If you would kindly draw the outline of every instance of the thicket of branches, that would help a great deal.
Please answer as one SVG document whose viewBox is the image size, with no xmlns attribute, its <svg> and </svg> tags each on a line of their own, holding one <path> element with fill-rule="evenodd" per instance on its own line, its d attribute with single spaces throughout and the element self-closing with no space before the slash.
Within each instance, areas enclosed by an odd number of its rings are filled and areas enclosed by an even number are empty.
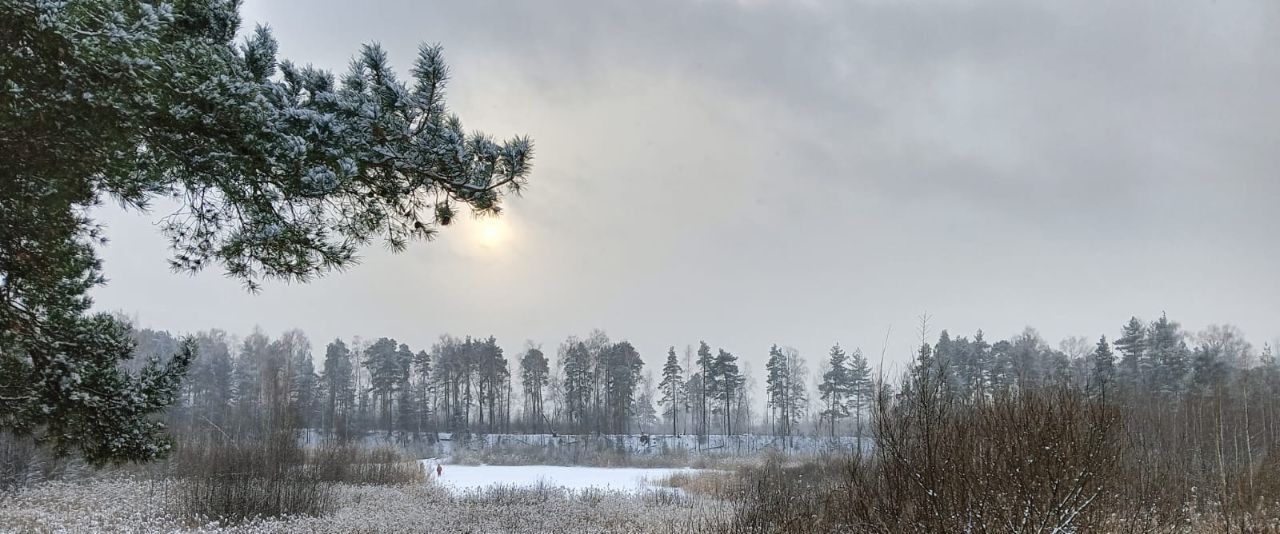
<svg viewBox="0 0 1280 534">
<path fill-rule="evenodd" d="M 735 532 L 962 532 L 1253 532 L 1273 528 L 1280 519 L 1280 453 L 1275 406 L 1280 370 L 1269 346 L 1257 354 L 1233 327 L 1212 327 L 1193 338 L 1164 316 L 1148 324 L 1132 319 L 1117 342 L 1119 361 L 1105 338 L 1077 356 L 1048 349 L 1031 330 L 1009 342 L 987 345 L 981 337 L 953 339 L 944 331 L 936 343 L 922 343 L 911 368 L 894 387 L 882 381 L 877 384 L 873 420 L 876 448 L 815 467 L 769 467 L 748 473 L 749 481 L 737 495 L 736 519 L 725 529 Z"/>
</svg>

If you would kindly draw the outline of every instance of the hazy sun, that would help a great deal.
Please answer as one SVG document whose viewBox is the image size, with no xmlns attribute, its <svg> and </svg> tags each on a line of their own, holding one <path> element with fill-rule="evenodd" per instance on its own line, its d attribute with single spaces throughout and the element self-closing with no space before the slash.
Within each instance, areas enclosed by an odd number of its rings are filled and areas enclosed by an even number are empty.
<svg viewBox="0 0 1280 534">
<path fill-rule="evenodd" d="M 477 240 L 482 246 L 489 247 L 495 247 L 499 245 L 503 242 L 506 235 L 506 230 L 503 222 L 500 218 L 491 217 L 477 220 Z"/>
</svg>

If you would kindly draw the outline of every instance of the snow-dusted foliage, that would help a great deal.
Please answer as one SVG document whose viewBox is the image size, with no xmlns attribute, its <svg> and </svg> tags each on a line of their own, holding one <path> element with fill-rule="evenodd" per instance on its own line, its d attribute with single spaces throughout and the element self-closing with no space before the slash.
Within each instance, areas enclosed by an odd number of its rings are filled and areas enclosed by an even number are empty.
<svg viewBox="0 0 1280 534">
<path fill-rule="evenodd" d="M 406 84 L 390 70 L 385 50 L 366 45 L 342 77 L 276 58 L 277 44 L 265 27 L 236 44 L 239 2 L 223 0 L 134 1 L 130 0 L 0 0 L 0 233 L 0 429 L 35 434 L 65 451 L 77 447 L 94 461 L 149 459 L 166 448 L 146 416 L 167 401 L 170 387 L 186 368 L 189 352 L 133 376 L 115 372 L 114 364 L 130 354 L 110 317 L 86 317 L 89 289 L 104 282 L 94 248 L 102 242 L 100 230 L 85 213 L 107 196 L 138 208 L 157 196 L 169 196 L 184 206 L 161 225 L 174 247 L 173 269 L 192 272 L 218 262 L 253 289 L 262 278 L 304 280 L 354 263 L 359 246 L 380 238 L 396 250 L 450 222 L 457 204 L 485 213 L 497 213 L 503 191 L 517 192 L 530 171 L 532 144 L 522 136 L 503 142 L 464 129 L 443 101 L 448 74 L 440 46 L 422 46 Z"/>
<path fill-rule="evenodd" d="M 53 333 L 39 332 L 32 345 L 8 347 L 14 351 L 0 361 L 0 370 L 8 381 L 19 376 L 27 381 L 20 384 L 4 384 L 5 397 L 0 400 L 0 426 L 24 434 L 35 432 L 37 423 L 43 423 L 42 431 L 60 456 L 76 452 L 93 464 L 114 460 L 144 460 L 163 455 L 171 446 L 162 423 L 147 416 L 163 409 L 171 403 L 180 386 L 179 382 L 194 354 L 194 346 L 190 341 L 183 343 L 179 351 L 165 362 L 152 358 L 136 373 L 127 372 L 118 365 L 132 357 L 134 345 L 127 325 L 104 313 L 88 317 L 53 322 L 58 329 Z"/>
</svg>

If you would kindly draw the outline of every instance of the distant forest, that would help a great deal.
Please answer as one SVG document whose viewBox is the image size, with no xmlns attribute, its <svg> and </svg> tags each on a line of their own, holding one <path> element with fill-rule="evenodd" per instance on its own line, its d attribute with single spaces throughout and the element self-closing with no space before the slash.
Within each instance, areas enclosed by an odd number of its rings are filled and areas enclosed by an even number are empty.
<svg viewBox="0 0 1280 534">
<path fill-rule="evenodd" d="M 904 376 L 883 377 L 860 351 L 835 346 L 820 359 L 815 373 L 794 348 L 770 346 L 763 375 L 756 377 L 739 366 L 738 356 L 703 342 L 679 351 L 671 346 L 660 369 L 647 370 L 639 352 L 627 341 L 612 341 L 603 331 L 566 339 L 557 348 L 554 360 L 532 343 L 510 358 L 492 337 L 442 337 L 431 348 L 412 348 L 391 338 L 333 340 L 317 355 L 309 338 L 296 329 L 273 339 L 257 331 L 239 339 L 217 329 L 192 335 L 199 350 L 179 397 L 164 416 L 169 425 L 185 434 L 246 432 L 245 424 L 312 429 L 343 438 L 381 431 L 404 436 L 437 432 L 494 433 L 658 433 L 687 434 L 864 435 L 879 397 L 906 397 L 923 372 L 942 379 L 948 395 L 973 401 L 1052 385 L 1086 392 L 1089 396 L 1119 401 L 1169 403 L 1213 397 L 1247 402 L 1255 396 L 1256 419 L 1269 443 L 1280 442 L 1275 400 L 1280 394 L 1280 369 L 1270 345 L 1257 351 L 1234 326 L 1212 326 L 1194 335 L 1163 315 L 1151 323 L 1132 318 L 1114 339 L 1067 338 L 1055 350 L 1031 327 L 1008 340 L 988 341 L 982 332 L 956 338 L 944 329 L 934 342 L 923 342 Z M 176 353 L 182 340 L 166 331 L 136 330 L 137 354 L 134 365 Z M 764 413 L 754 413 L 755 394 L 764 394 Z"/>
</svg>

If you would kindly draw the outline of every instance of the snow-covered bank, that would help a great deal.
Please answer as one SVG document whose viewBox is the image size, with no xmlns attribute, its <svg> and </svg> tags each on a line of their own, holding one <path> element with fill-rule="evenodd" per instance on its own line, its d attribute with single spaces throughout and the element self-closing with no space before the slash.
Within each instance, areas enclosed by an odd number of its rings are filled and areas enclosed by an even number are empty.
<svg viewBox="0 0 1280 534">
<path fill-rule="evenodd" d="M 444 487 L 459 490 L 475 489 L 495 485 L 503 485 L 527 487 L 537 486 L 560 487 L 572 490 L 595 488 L 630 492 L 654 488 L 656 481 L 676 473 L 696 473 L 698 469 L 676 468 L 611 468 L 568 466 L 533 465 L 519 466 L 492 466 L 444 465 L 441 476 L 436 477 L 434 460 L 423 460 L 424 464 L 434 480 Z"/>
</svg>

